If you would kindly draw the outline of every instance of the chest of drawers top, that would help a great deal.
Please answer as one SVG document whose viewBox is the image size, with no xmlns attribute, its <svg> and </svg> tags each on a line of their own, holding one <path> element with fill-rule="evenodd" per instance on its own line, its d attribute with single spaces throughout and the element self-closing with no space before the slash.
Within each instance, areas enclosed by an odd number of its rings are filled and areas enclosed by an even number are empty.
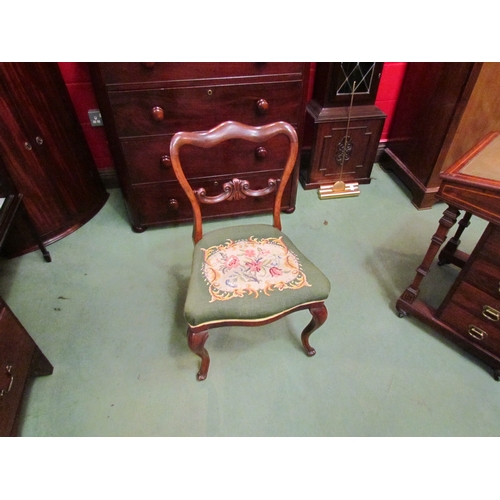
<svg viewBox="0 0 500 500">
<path fill-rule="evenodd" d="M 102 80 L 109 90 L 129 90 L 145 88 L 162 88 L 166 86 L 170 88 L 189 86 L 203 86 L 215 83 L 224 84 L 294 81 L 301 81 L 304 68 L 306 63 L 296 62 L 268 62 L 264 63 L 244 62 L 191 62 L 187 63 L 175 62 L 147 63 L 99 63 Z"/>
</svg>

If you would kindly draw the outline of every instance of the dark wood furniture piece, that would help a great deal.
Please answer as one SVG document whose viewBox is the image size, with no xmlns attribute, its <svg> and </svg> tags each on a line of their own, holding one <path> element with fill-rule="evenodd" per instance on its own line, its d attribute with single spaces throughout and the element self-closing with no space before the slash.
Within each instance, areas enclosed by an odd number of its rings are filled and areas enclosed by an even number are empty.
<svg viewBox="0 0 500 500">
<path fill-rule="evenodd" d="M 306 107 L 305 135 L 312 138 L 312 146 L 303 148 L 301 154 L 300 181 L 304 189 L 312 189 L 341 180 L 347 182 L 370 183 L 372 168 L 377 156 L 377 150 L 386 116 L 381 110 L 374 105 L 381 74 L 383 63 L 317 63 L 312 98 Z"/>
<path fill-rule="evenodd" d="M 2 170 L 2 168 L 0 168 L 0 251 L 3 247 L 4 242 L 17 214 L 23 219 L 24 223 L 31 235 L 33 240 L 40 250 L 46 262 L 51 262 L 51 258 L 50 254 L 45 247 L 34 226 L 24 206 L 22 194 L 16 192 L 15 188 Z M 2 166 L 1 158 L 0 160 L 0 167 Z"/>
<path fill-rule="evenodd" d="M 223 123 L 207 132 L 177 132 L 170 142 L 170 156 L 175 174 L 190 203 L 194 215 L 193 238 L 195 244 L 191 274 L 184 311 L 188 326 L 188 343 L 191 350 L 201 358 L 201 365 L 197 376 L 198 380 L 205 380 L 211 360 L 204 346 L 210 329 L 223 326 L 258 326 L 267 324 L 295 311 L 305 309 L 310 311 L 312 319 L 300 336 L 307 355 L 312 356 L 316 353 L 309 343 L 309 336 L 327 320 L 327 310 L 324 303 L 330 291 L 330 282 L 293 244 L 281 230 L 280 214 L 284 195 L 295 168 L 298 149 L 298 138 L 293 126 L 282 121 L 258 127 L 253 127 L 230 121 Z M 194 148 L 204 152 L 204 157 L 207 161 L 211 154 L 219 155 L 218 148 L 228 141 L 241 148 L 241 160 L 247 159 L 253 165 L 255 146 L 268 148 L 269 156 L 274 157 L 273 149 L 277 148 L 277 156 L 282 160 L 275 165 L 275 170 L 263 173 L 259 176 L 232 177 L 214 190 L 209 178 L 205 189 L 199 182 L 190 182 L 188 178 L 192 159 L 181 154 Z M 203 234 L 201 214 L 213 213 L 212 208 L 223 202 L 229 205 L 238 205 L 242 200 L 264 198 L 268 196 L 272 200 L 273 214 L 273 225 L 259 224 L 232 226 Z M 267 179 L 265 185 L 261 184 L 260 177 Z M 285 150 L 282 144 L 280 138 L 285 140 Z M 252 147 L 243 147 L 248 142 Z"/>
<path fill-rule="evenodd" d="M 102 208 L 108 196 L 100 177 L 74 109 L 57 63 L 0 63 L 0 158 L 18 193 L 22 193 L 24 205 L 42 241 L 47 245 L 71 233 L 88 221 Z M 7 256 L 17 256 L 39 248 L 34 242 L 30 231 L 24 226 L 16 223 L 16 230 L 11 232 L 5 242 L 4 251 Z"/>
<path fill-rule="evenodd" d="M 13 436 L 17 435 L 22 405 L 22 400 L 29 381 L 33 377 L 50 375 L 53 371 L 53 367 L 4 301 L 0 296 L 0 436 Z"/>
<path fill-rule="evenodd" d="M 380 81 L 381 74 L 383 67 L 383 63 L 378 62 L 321 62 L 316 64 L 313 92 L 312 98 L 323 107 L 342 107 L 349 106 L 351 101 L 351 96 L 354 82 L 356 82 L 356 87 L 353 98 L 354 105 L 374 105 Z"/>
<path fill-rule="evenodd" d="M 174 176 L 169 155 L 169 143 L 174 133 L 181 130 L 187 131 L 208 130 L 224 120 L 234 120 L 250 125 L 261 125 L 281 119 L 293 124 L 301 138 L 310 63 L 217 63 L 91 63 L 90 68 L 96 93 L 114 160 L 119 182 L 125 198 L 132 228 L 138 233 L 149 227 L 191 220 L 192 216 L 190 203 Z M 188 174 L 191 181 L 200 185 L 208 180 L 216 187 L 230 180 L 235 173 L 257 183 L 268 179 L 262 172 L 274 170 L 273 157 L 268 157 L 265 148 L 256 148 L 253 162 L 244 168 L 237 151 L 229 146 L 220 149 L 220 155 L 207 164 L 199 157 Z M 212 208 L 211 217 L 240 215 L 271 211 L 272 207 L 267 200 L 251 198 L 243 201 L 238 206 Z M 291 212 L 295 207 L 298 173 L 298 166 L 284 194 L 282 209 Z M 221 170 L 218 165 L 224 165 L 227 170 Z"/>
<path fill-rule="evenodd" d="M 427 252 L 418 269 L 414 280 L 397 301 L 396 307 L 401 317 L 409 313 L 437 330 L 493 368 L 495 380 L 500 380 L 500 132 L 494 132 L 485 137 L 481 142 L 441 175 L 442 182 L 436 197 L 448 204 Z M 457 231 L 439 254 L 439 265 L 453 264 L 461 268 L 460 272 L 440 306 L 436 310 L 417 297 L 421 284 L 441 246 L 445 241 L 449 230 L 457 220 L 461 211 L 465 212 Z M 461 236 L 473 215 L 490 222 L 472 252 L 468 255 L 458 249 Z"/>
<path fill-rule="evenodd" d="M 0 296 L 0 436 L 13 436 L 17 434 L 21 409 L 22 400 L 28 380 L 34 376 L 52 374 L 53 368 L 2 298 Z M 0 197 L 5 198 L 0 206 L 0 248 L 1 248 L 16 216 L 23 217 L 31 231 L 32 236 L 42 252 L 46 261 L 50 262 L 50 256 L 34 229 L 22 203 L 22 195 L 13 191 L 13 187 L 9 184 L 8 179 L 2 178 L 2 183 L 0 187 Z"/>
<path fill-rule="evenodd" d="M 401 91 L 393 117 L 386 146 L 380 162 L 384 169 L 393 171 L 411 192 L 412 202 L 419 210 L 429 208 L 434 204 L 441 181 L 440 174 L 460 158 L 492 130 L 500 130 L 500 95 L 498 91 L 498 82 L 500 78 L 500 63 L 453 63 L 437 62 L 435 63 L 408 63 Z"/>
</svg>

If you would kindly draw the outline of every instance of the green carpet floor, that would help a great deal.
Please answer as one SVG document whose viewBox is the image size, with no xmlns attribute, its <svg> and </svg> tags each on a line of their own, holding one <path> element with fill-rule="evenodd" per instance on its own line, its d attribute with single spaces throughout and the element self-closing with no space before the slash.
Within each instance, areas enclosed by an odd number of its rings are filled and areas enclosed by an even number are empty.
<svg viewBox="0 0 500 500">
<path fill-rule="evenodd" d="M 412 280 L 445 206 L 437 203 L 431 210 L 419 211 L 411 204 L 408 192 L 395 178 L 375 165 L 371 185 L 362 185 L 360 197 L 319 201 L 315 190 L 305 191 L 299 186 L 296 212 L 282 215 L 283 229 L 304 253 L 326 273 L 333 285 L 327 304 L 330 319 L 310 339 L 318 354 L 308 359 L 300 346 L 300 332 L 311 316 L 303 311 L 261 328 L 224 328 L 212 332 L 206 346 L 212 358 L 207 381 L 196 382 L 199 358 L 188 349 L 182 310 L 191 257 L 191 226 L 163 227 L 136 234 L 130 230 L 121 191 L 114 189 L 105 207 L 81 229 L 49 247 L 53 263 L 45 263 L 39 252 L 0 262 L 0 293 L 54 366 L 53 375 L 35 379 L 25 399 L 20 436 L 389 436 L 498 436 L 500 432 L 500 384 L 493 379 L 490 370 L 412 318 L 398 318 L 393 304 Z M 421 294 L 436 306 L 459 271 L 451 267 L 439 268 L 434 265 Z M 471 250 L 486 224 L 476 218 L 462 238 L 462 249 Z M 271 215 L 229 220 L 230 224 L 271 222 Z M 208 222 L 207 229 L 222 227 L 227 221 Z"/>
</svg>

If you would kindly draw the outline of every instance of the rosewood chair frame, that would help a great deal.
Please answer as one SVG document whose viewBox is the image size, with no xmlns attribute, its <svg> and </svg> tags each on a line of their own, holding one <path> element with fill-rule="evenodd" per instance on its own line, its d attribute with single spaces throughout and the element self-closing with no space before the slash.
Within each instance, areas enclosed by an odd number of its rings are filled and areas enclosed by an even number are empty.
<svg viewBox="0 0 500 500">
<path fill-rule="evenodd" d="M 174 135 L 170 144 L 170 156 L 173 169 L 178 180 L 189 199 L 193 210 L 193 243 L 198 243 L 203 237 L 201 203 L 211 204 L 247 197 L 261 197 L 275 192 L 273 208 L 273 227 L 281 231 L 281 204 L 284 191 L 294 169 L 298 152 L 298 138 L 293 126 L 285 122 L 278 122 L 258 127 L 249 126 L 233 121 L 227 121 L 208 131 L 198 132 L 179 132 Z M 289 153 L 282 177 L 278 179 L 269 178 L 267 188 L 256 190 L 251 189 L 248 181 L 236 178 L 224 184 L 222 193 L 216 196 L 207 196 L 204 188 L 192 189 L 183 171 L 178 153 L 183 145 L 189 145 L 205 148 L 210 148 L 231 139 L 241 139 L 257 143 L 266 141 L 279 134 L 285 134 L 290 142 Z M 308 309 L 313 317 L 301 334 L 301 341 L 308 357 L 317 354 L 309 342 L 309 336 L 327 320 L 328 312 L 323 300 L 299 305 L 270 317 L 258 320 L 224 320 L 198 326 L 188 326 L 188 343 L 190 350 L 201 358 L 201 364 L 197 376 L 197 380 L 205 380 L 209 369 L 210 358 L 205 346 L 209 329 L 225 326 L 260 326 L 268 324 L 296 311 Z"/>
</svg>

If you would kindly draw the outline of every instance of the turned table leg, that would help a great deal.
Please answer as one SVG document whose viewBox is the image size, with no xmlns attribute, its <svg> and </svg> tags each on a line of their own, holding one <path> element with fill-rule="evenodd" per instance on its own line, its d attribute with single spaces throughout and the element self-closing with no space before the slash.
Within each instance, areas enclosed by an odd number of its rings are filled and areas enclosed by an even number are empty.
<svg viewBox="0 0 500 500">
<path fill-rule="evenodd" d="M 458 223 L 458 227 L 456 232 L 454 236 L 449 240 L 440 253 L 438 257 L 438 265 L 442 266 L 453 262 L 459 265 L 458 261 L 454 257 L 460 244 L 460 239 L 464 231 L 470 224 L 472 213 L 466 212 L 462 218 Z"/>
<path fill-rule="evenodd" d="M 431 243 L 423 260 L 419 267 L 417 268 L 415 277 L 411 285 L 409 285 L 398 300 L 396 307 L 401 317 L 405 315 L 405 310 L 399 307 L 401 302 L 411 304 L 417 298 L 422 280 L 426 276 L 435 257 L 439 249 L 445 241 L 449 230 L 455 223 L 460 213 L 459 210 L 450 205 L 444 212 L 442 218 L 440 219 L 438 229 L 431 239 Z"/>
</svg>

